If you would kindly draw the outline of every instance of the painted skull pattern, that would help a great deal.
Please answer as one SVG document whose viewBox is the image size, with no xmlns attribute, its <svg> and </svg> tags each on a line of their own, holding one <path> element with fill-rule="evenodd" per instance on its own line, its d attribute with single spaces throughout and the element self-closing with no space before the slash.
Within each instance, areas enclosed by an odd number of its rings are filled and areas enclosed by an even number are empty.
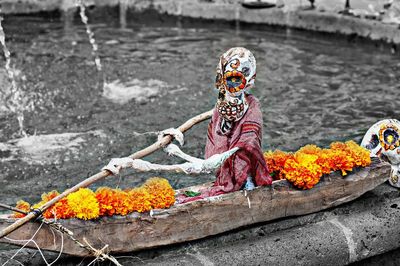
<svg viewBox="0 0 400 266">
<path fill-rule="evenodd" d="M 244 47 L 235 47 L 230 49 L 221 56 L 216 71 L 216 80 L 215 85 L 219 92 L 217 107 L 219 114 L 227 121 L 237 121 L 243 116 L 247 109 L 247 104 L 244 95 L 247 90 L 254 86 L 254 83 L 256 75 L 256 61 L 252 53 Z"/>
<path fill-rule="evenodd" d="M 400 179 L 399 181 L 400 174 L 399 170 L 400 166 L 400 121 L 393 119 L 387 119 L 378 122 L 371 127 L 366 133 L 360 145 L 370 150 L 371 157 L 378 157 L 382 159 L 386 160 L 392 165 L 391 174 L 389 180 L 390 184 L 396 187 L 400 188 Z"/>
<path fill-rule="evenodd" d="M 225 95 L 225 99 L 217 101 L 217 108 L 219 115 L 225 119 L 227 121 L 231 122 L 239 120 L 244 114 L 247 109 L 247 104 L 244 98 L 244 94 L 239 95 L 235 97 L 236 96 L 233 97 L 229 95 Z"/>
<path fill-rule="evenodd" d="M 236 96 L 245 90 L 251 88 L 254 84 L 255 79 L 256 75 L 256 62 L 255 58 L 251 52 L 245 48 L 241 47 L 235 47 L 230 49 L 221 56 L 216 71 L 217 72 L 216 79 L 216 88 L 220 91 L 224 90 Z"/>
</svg>

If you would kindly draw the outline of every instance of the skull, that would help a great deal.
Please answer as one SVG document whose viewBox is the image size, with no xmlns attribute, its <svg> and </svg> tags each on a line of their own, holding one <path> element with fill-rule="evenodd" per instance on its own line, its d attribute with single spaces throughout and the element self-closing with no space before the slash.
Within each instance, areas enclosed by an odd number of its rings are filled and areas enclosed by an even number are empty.
<svg viewBox="0 0 400 266">
<path fill-rule="evenodd" d="M 400 179 L 399 181 L 400 173 L 399 171 L 400 167 L 400 121 L 393 119 L 387 119 L 378 122 L 371 127 L 366 133 L 360 145 L 370 150 L 371 157 L 378 157 L 389 162 L 392 166 L 391 173 L 389 180 L 390 184 L 393 186 L 400 188 Z"/>
<path fill-rule="evenodd" d="M 217 68 L 216 80 L 215 85 L 219 92 L 219 96 L 217 104 L 217 108 L 220 115 L 222 117 L 227 121 L 233 122 L 241 119 L 248 107 L 244 96 L 246 91 L 254 85 L 256 74 L 256 61 L 252 53 L 247 49 L 240 47 L 235 47 L 230 49 L 221 56 Z"/>
</svg>

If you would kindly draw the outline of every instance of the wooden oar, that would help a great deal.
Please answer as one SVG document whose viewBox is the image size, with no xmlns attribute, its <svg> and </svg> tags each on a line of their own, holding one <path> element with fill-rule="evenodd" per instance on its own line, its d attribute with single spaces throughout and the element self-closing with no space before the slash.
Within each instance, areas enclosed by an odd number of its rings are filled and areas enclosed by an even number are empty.
<svg viewBox="0 0 400 266">
<path fill-rule="evenodd" d="M 65 191 L 59 195 L 38 208 L 24 217 L 19 219 L 15 222 L 1 231 L 0 238 L 4 237 L 20 227 L 29 221 L 35 218 L 47 209 L 60 200 L 70 194 L 76 191 L 80 188 L 86 187 L 112 174 L 108 170 L 104 170 L 90 177 L 71 188 Z M 141 150 L 129 156 L 133 159 L 138 159 L 146 156 L 169 144 L 172 140 L 172 136 L 167 135 L 153 144 L 148 147 Z M 194 125 L 203 121 L 210 118 L 212 115 L 213 109 L 193 117 L 177 128 L 183 133 L 187 131 Z"/>
</svg>

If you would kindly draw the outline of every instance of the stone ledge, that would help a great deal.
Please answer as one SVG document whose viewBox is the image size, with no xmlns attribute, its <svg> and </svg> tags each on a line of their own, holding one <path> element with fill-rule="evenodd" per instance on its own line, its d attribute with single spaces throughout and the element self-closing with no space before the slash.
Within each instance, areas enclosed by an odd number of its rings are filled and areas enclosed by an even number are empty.
<svg viewBox="0 0 400 266">
<path fill-rule="evenodd" d="M 400 44 L 400 30 L 398 25 L 385 24 L 375 20 L 359 18 L 338 14 L 332 10 L 329 10 L 324 12 L 316 10 L 298 10 L 286 11 L 281 8 L 253 9 L 249 9 L 242 7 L 239 0 L 214 0 L 212 1 L 200 0 L 96 0 L 85 0 L 86 4 L 100 6 L 113 6 L 122 5 L 140 11 L 147 9 L 154 9 L 160 13 L 177 16 L 181 16 L 193 18 L 232 21 L 238 21 L 250 23 L 282 26 L 292 28 L 331 33 L 338 33 L 346 35 L 356 35 L 376 41 L 383 41 L 389 43 L 396 44 Z M 61 10 L 67 10 L 76 6 L 73 0 L 0 0 L 2 12 L 8 14 L 34 13 L 35 12 Z"/>
<path fill-rule="evenodd" d="M 373 40 L 384 41 L 389 43 L 400 44 L 400 31 L 398 25 L 384 24 L 377 20 L 363 19 L 331 12 L 322 12 L 314 10 L 298 10 L 285 12 L 285 10 L 280 8 L 256 9 L 248 9 L 243 7 L 238 3 L 231 4 L 225 3 L 205 3 L 199 0 L 195 1 L 189 1 L 179 0 L 175 1 L 169 0 L 153 0 L 151 5 L 147 5 L 147 8 L 153 7 L 159 12 L 171 15 L 205 19 L 217 19 L 229 21 L 237 21 L 251 23 L 282 26 L 287 27 L 315 31 L 331 33 L 338 33 L 346 35 L 355 35 Z M 140 10 L 146 7 L 142 0 L 136 0 L 137 5 L 131 5 Z"/>
</svg>

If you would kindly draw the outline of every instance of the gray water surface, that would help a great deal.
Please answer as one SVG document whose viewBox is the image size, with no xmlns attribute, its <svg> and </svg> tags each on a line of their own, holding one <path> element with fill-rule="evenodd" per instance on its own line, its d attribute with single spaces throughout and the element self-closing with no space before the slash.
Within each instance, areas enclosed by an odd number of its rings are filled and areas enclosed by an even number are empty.
<svg viewBox="0 0 400 266">
<path fill-rule="evenodd" d="M 25 113 L 25 129 L 30 136 L 24 140 L 17 136 L 18 126 L 15 114 L 0 107 L 0 202 L 12 205 L 20 198 L 32 202 L 38 201 L 42 193 L 55 189 L 62 191 L 100 170 L 111 158 L 126 156 L 156 141 L 155 131 L 177 126 L 193 116 L 212 108 L 217 96 L 213 85 L 215 67 L 222 52 L 233 46 L 245 46 L 253 52 L 257 60 L 257 73 L 256 88 L 252 91 L 260 100 L 264 117 L 263 149 L 295 150 L 308 143 L 325 146 L 333 141 L 354 140 L 359 142 L 367 129 L 376 121 L 386 118 L 399 118 L 399 55 L 394 54 L 385 46 L 360 40 L 352 41 L 344 37 L 265 27 L 236 26 L 221 22 L 197 22 L 155 15 L 151 12 L 143 14 L 128 12 L 126 24 L 120 22 L 117 9 L 92 9 L 88 17 L 98 44 L 107 84 L 103 91 L 101 75 L 96 70 L 85 29 L 77 14 L 43 14 L 35 16 L 6 16 L 3 25 L 14 65 L 24 77 L 24 86 L 39 96 L 34 112 Z M 160 175 L 169 179 L 175 188 L 211 181 L 211 176 L 192 177 L 161 174 L 141 174 L 125 171 L 121 176 L 108 178 L 91 187 L 95 188 L 102 185 L 128 187 L 139 185 L 149 176 Z M 186 144 L 182 149 L 193 156 L 203 157 L 207 123 L 202 123 L 186 134 Z M 156 163 L 172 163 L 181 161 L 167 157 L 162 151 L 145 158 Z M 4 88 L 9 84 L 3 70 L 0 74 L 0 87 Z"/>
<path fill-rule="evenodd" d="M 24 87 L 40 96 L 34 112 L 25 113 L 25 128 L 30 137 L 26 139 L 19 139 L 15 114 L 0 109 L 0 152 L 1 186 L 0 202 L 14 204 L 19 198 L 34 202 L 44 192 L 54 189 L 62 191 L 97 171 L 113 157 L 126 156 L 156 141 L 155 131 L 177 126 L 193 116 L 212 108 L 217 96 L 213 86 L 215 66 L 221 53 L 233 46 L 244 46 L 253 51 L 257 60 L 257 73 L 256 88 L 252 91 L 261 101 L 264 118 L 263 149 L 295 150 L 309 142 L 326 147 L 331 141 L 352 139 L 359 141 L 370 125 L 381 119 L 399 117 L 399 56 L 393 54 L 385 47 L 360 41 L 352 42 L 343 37 L 264 27 L 236 26 L 221 22 L 196 22 L 155 15 L 151 12 L 140 14 L 128 12 L 126 24 L 120 24 L 117 9 L 95 9 L 90 11 L 89 18 L 99 48 L 107 85 L 103 91 L 101 75 L 96 70 L 85 29 L 77 14 L 47 14 L 35 16 L 6 16 L 3 23 L 13 62 L 23 76 Z M 186 145 L 182 148 L 191 155 L 203 157 L 207 123 L 202 123 L 186 134 Z M 127 187 L 142 183 L 151 174 L 137 174 L 127 171 L 118 178 L 112 177 L 93 186 L 105 185 Z M 210 181 L 212 177 L 184 177 L 163 175 L 177 187 Z M 162 163 L 180 162 L 158 152 L 146 158 L 152 161 Z M 4 70 L 0 75 L 3 89 L 8 85 Z"/>
<path fill-rule="evenodd" d="M 18 124 L 13 113 L 5 111 L 0 112 L 0 145 L 1 191 L 0 202 L 14 204 L 18 199 L 37 200 L 41 193 L 54 189 L 61 191 L 96 172 L 113 157 L 126 156 L 156 141 L 156 134 L 148 133 L 179 125 L 191 117 L 212 108 L 217 96 L 213 86 L 215 66 L 221 53 L 233 46 L 244 46 L 253 51 L 257 60 L 257 74 L 256 87 L 253 91 L 262 104 L 264 119 L 263 149 L 295 150 L 309 142 L 326 147 L 332 141 L 353 139 L 359 142 L 368 127 L 378 120 L 386 118 L 398 118 L 399 74 L 399 56 L 391 54 L 388 48 L 376 47 L 372 43 L 350 42 L 343 37 L 315 34 L 299 31 L 243 26 L 237 27 L 221 22 L 193 22 L 156 15 L 152 13 L 138 14 L 129 12 L 126 26 L 119 23 L 117 10 L 90 10 L 89 17 L 99 48 L 107 85 L 103 91 L 101 76 L 96 70 L 85 29 L 77 14 L 62 15 L 50 14 L 39 16 L 7 16 L 3 23 L 14 65 L 25 77 L 23 84 L 41 97 L 35 112 L 25 113 L 25 128 L 31 137 L 18 140 Z M 203 123 L 186 134 L 186 144 L 182 149 L 195 156 L 203 156 L 207 123 Z M 149 175 L 129 172 L 120 178 L 110 178 L 93 186 L 106 185 L 134 186 L 143 182 Z M 213 177 L 181 177 L 164 175 L 177 187 L 208 181 Z M 167 163 L 178 162 L 159 152 L 147 158 L 152 161 Z M 0 72 L 4 86 L 8 83 L 4 72 Z"/>
</svg>

